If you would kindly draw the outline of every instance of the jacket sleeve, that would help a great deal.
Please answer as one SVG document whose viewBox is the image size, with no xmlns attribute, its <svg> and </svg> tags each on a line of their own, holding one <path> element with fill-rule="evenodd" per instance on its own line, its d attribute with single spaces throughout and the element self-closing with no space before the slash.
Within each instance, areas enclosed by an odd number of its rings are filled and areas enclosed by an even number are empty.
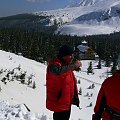
<svg viewBox="0 0 120 120">
<path fill-rule="evenodd" d="M 101 87 L 99 92 L 97 98 L 96 104 L 94 108 L 94 113 L 92 117 L 92 120 L 100 120 L 102 116 L 102 114 L 106 105 L 106 100 L 104 92 L 103 85 L 101 86 L 103 87 Z"/>
<path fill-rule="evenodd" d="M 62 66 L 55 64 L 51 64 L 48 69 L 48 70 L 54 74 L 54 75 L 58 75 L 63 74 L 66 72 L 75 68 L 74 64 L 71 64 L 66 66 Z"/>
</svg>

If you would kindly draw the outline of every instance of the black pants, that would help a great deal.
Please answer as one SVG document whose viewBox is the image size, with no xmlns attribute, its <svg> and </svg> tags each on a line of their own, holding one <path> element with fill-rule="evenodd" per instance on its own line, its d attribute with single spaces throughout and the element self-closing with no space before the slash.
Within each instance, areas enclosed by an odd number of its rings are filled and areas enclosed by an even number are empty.
<svg viewBox="0 0 120 120">
<path fill-rule="evenodd" d="M 67 111 L 59 112 L 54 112 L 53 115 L 53 120 L 69 120 L 70 116 L 71 110 Z"/>
</svg>

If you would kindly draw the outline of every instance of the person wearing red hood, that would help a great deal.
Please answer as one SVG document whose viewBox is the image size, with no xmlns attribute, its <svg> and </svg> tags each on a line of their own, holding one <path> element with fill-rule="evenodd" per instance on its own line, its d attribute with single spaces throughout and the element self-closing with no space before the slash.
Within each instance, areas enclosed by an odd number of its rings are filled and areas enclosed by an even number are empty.
<svg viewBox="0 0 120 120">
<path fill-rule="evenodd" d="M 94 110 L 95 113 L 93 114 L 92 119 L 93 120 L 120 120 L 120 54 L 118 57 L 117 64 L 118 62 L 117 66 L 117 70 L 115 74 L 114 72 L 114 75 L 106 79 L 103 83 L 98 94 L 97 100 L 96 103 Z"/>
<path fill-rule="evenodd" d="M 72 62 L 74 57 L 73 52 L 74 54 L 74 50 L 71 46 L 67 45 L 63 45 L 59 50 L 59 52 L 57 56 L 54 60 L 50 61 L 47 67 L 46 78 L 46 108 L 52 111 L 53 111 L 53 120 L 69 120 L 71 111 L 71 105 L 73 104 L 79 107 L 78 89 L 77 86 L 75 77 L 73 71 L 74 70 L 81 66 L 81 62 L 78 60 L 74 62 L 74 65 Z"/>
</svg>

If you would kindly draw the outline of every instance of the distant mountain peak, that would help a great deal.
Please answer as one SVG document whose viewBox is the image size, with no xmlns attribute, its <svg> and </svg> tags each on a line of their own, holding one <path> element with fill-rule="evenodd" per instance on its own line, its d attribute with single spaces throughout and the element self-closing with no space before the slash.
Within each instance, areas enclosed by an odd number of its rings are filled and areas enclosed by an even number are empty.
<svg viewBox="0 0 120 120">
<path fill-rule="evenodd" d="M 100 1 L 103 1 L 101 0 L 82 0 L 79 2 L 79 6 L 89 6 L 94 4 Z"/>
<path fill-rule="evenodd" d="M 80 2 L 75 2 L 68 5 L 67 8 L 75 7 L 86 6 L 94 5 L 96 3 L 100 1 L 103 1 L 101 0 L 80 0 Z"/>
</svg>

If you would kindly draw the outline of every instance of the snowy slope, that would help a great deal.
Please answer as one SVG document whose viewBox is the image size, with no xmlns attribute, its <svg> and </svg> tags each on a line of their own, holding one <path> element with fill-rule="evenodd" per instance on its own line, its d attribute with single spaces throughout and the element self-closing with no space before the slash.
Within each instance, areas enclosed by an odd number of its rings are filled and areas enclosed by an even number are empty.
<svg viewBox="0 0 120 120">
<path fill-rule="evenodd" d="M 78 2 L 74 2 L 66 6 L 66 7 L 71 8 L 69 7 L 74 7 L 85 6 L 89 6 L 94 4 L 100 1 L 103 1 L 101 0 L 80 0 L 79 4 Z"/>
<path fill-rule="evenodd" d="M 96 4 L 98 2 L 103 1 L 101 0 L 80 0 L 79 5 L 80 6 L 88 6 Z"/>
<path fill-rule="evenodd" d="M 37 62 L 11 53 L 2 51 L 0 49 L 0 57 L 1 55 L 0 64 L 0 89 L 1 87 L 0 94 L 0 120 L 48 120 L 52 120 L 52 112 L 46 109 L 45 104 L 46 94 L 45 81 L 46 83 L 45 77 L 46 69 L 46 65 Z M 76 106 L 72 106 L 72 109 L 71 116 L 70 120 L 79 120 L 77 119 L 86 120 L 91 120 L 91 115 L 92 117 L 93 110 L 95 103 L 96 98 L 100 87 L 105 78 L 109 76 L 105 73 L 110 70 L 110 68 L 104 67 L 104 62 L 101 64 L 103 64 L 102 69 L 96 69 L 96 65 L 98 64 L 98 61 L 92 61 L 93 65 L 94 74 L 91 74 L 87 75 L 87 71 L 88 65 L 90 61 L 86 60 L 87 61 L 81 61 L 82 63 L 82 67 L 80 72 L 75 72 L 75 76 L 76 76 L 78 84 L 78 89 L 82 89 L 82 95 L 79 95 L 80 101 L 80 105 L 81 109 L 77 108 Z M 25 83 L 23 85 L 20 81 L 20 79 L 18 79 L 13 75 L 18 75 L 25 72 L 26 71 L 25 79 Z M 28 78 L 31 74 L 33 75 L 32 80 L 36 82 L 36 88 L 34 89 L 32 88 L 32 84 L 29 85 L 27 84 Z M 12 71 L 14 68 L 14 74 L 10 74 L 9 79 L 6 80 L 6 84 L 4 84 L 1 80 L 6 76 L 8 72 Z M 28 112 L 25 107 L 24 104 L 26 104 L 31 111 L 32 112 Z M 94 85 L 93 89 L 89 87 L 93 85 L 94 83 Z M 16 68 L 18 68 L 18 66 L 20 66 L 20 70 Z"/>
<path fill-rule="evenodd" d="M 83 35 L 102 34 L 107 34 L 112 33 L 116 31 L 117 33 L 120 29 L 120 0 L 82 0 L 81 2 L 76 5 L 72 5 L 72 7 L 67 7 L 63 9 L 52 10 L 48 11 L 43 11 L 35 12 L 34 14 L 46 16 L 50 16 L 51 17 L 51 21 L 50 24 L 54 24 L 54 21 L 56 21 L 60 26 L 56 32 L 57 33 L 74 35 Z M 102 29 L 103 25 L 105 29 L 105 30 Z M 93 31 L 90 34 L 89 30 Z M 100 27 L 99 29 L 97 28 Z M 67 32 L 66 30 L 67 28 Z"/>
<path fill-rule="evenodd" d="M 17 56 L 13 54 L 4 52 L 5 51 L 0 51 L 0 57 L 1 55 L 0 64 L 0 71 L 2 68 L 4 72 L 1 74 L 0 75 L 0 79 L 1 79 L 9 72 L 7 71 L 11 71 L 15 68 L 16 68 L 20 65 L 21 70 L 19 71 L 16 69 L 15 69 L 14 74 L 18 73 L 16 74 L 18 75 L 27 71 L 25 79 L 27 84 L 28 77 L 32 74 L 34 75 L 31 80 L 36 82 L 36 89 L 32 89 L 32 85 L 23 84 L 22 85 L 20 81 L 15 79 L 15 77 L 13 81 L 11 81 L 11 76 L 9 81 L 7 80 L 5 81 L 7 81 L 6 85 L 2 82 L 0 80 L 0 84 L 2 91 L 1 89 L 0 96 L 0 100 L 7 100 L 10 104 L 14 105 L 19 104 L 23 104 L 23 103 L 27 105 L 31 111 L 31 112 L 44 114 L 45 113 L 49 115 L 49 113 L 47 113 L 47 111 L 45 107 L 45 72 L 46 66 L 36 62 L 32 60 L 27 60 L 29 59 L 24 58 L 21 56 Z M 11 120 L 13 120 L 12 117 Z M 19 113 L 19 108 L 18 111 Z M 31 120 L 33 120 L 32 118 Z M 41 120 L 40 118 L 39 120 Z M 0 119 L 1 120 L 2 118 Z"/>
</svg>

